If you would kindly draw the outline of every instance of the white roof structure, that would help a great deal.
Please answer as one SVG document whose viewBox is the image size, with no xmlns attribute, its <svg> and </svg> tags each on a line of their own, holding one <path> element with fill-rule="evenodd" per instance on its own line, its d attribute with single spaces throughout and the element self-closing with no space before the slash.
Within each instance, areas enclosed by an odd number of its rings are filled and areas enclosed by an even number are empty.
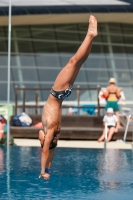
<svg viewBox="0 0 133 200">
<path fill-rule="evenodd" d="M 90 13 L 95 15 L 99 21 L 100 22 L 133 23 L 133 0 L 11 0 L 12 8 L 12 24 L 15 25 L 20 25 L 47 24 L 70 23 L 82 23 L 87 22 Z M 7 25 L 8 21 L 7 19 L 9 11 L 9 0 L 0 0 L 0 26 L 3 26 Z"/>
<path fill-rule="evenodd" d="M 43 0 L 22 0 L 24 1 L 20 0 L 12 0 L 12 6 L 72 6 L 76 5 L 74 6 L 87 5 L 97 6 L 104 5 L 113 5 L 111 6 L 120 5 L 130 5 L 130 3 L 118 0 L 94 0 L 96 1 L 92 0 L 81 0 L 83 1 L 79 0 L 47 0 L 49 1 Z M 9 0 L 3 0 L 1 1 L 0 2 L 0 7 L 4 7 L 8 6 L 9 2 Z"/>
</svg>

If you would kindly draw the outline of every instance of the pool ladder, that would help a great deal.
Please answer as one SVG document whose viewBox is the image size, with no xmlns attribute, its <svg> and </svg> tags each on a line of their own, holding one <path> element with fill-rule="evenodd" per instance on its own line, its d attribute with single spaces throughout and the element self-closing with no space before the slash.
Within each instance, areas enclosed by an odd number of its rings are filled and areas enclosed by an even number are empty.
<svg viewBox="0 0 133 200">
<path fill-rule="evenodd" d="M 104 145 L 104 149 L 108 148 L 107 147 L 107 138 L 108 140 L 107 135 L 107 123 L 105 123 L 105 136 Z"/>
<path fill-rule="evenodd" d="M 127 123 L 124 135 L 123 140 L 125 143 L 126 141 L 126 139 L 128 130 L 129 124 L 132 124 L 133 126 L 133 114 L 129 114 L 127 118 Z M 133 141 L 133 129 L 132 131 L 132 143 Z"/>
</svg>

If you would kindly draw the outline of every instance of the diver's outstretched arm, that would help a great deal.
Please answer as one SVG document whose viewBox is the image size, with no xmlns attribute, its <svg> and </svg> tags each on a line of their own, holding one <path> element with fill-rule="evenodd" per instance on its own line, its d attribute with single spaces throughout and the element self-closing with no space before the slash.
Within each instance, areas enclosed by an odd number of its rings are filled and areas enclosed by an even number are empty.
<svg viewBox="0 0 133 200">
<path fill-rule="evenodd" d="M 47 180 L 49 177 L 50 176 L 46 173 L 45 172 L 46 166 L 47 168 L 47 163 L 49 156 L 49 147 L 51 142 L 53 138 L 54 129 L 52 128 L 50 129 L 48 129 L 47 134 L 45 137 L 45 139 L 42 151 L 41 162 L 41 176 L 45 179 Z"/>
</svg>

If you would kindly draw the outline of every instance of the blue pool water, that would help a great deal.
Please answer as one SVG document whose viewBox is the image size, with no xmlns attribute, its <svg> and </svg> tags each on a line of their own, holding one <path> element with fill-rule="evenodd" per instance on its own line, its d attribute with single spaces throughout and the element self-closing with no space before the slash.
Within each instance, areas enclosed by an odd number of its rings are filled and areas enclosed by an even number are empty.
<svg viewBox="0 0 133 200">
<path fill-rule="evenodd" d="M 23 147 L 11 146 L 10 149 L 10 162 L 7 162 L 8 157 L 6 147 L 0 147 L 0 200 L 29 200 L 33 199 L 40 200 L 86 200 L 133 200 L 133 152 L 130 150 L 114 150 L 86 149 L 64 148 L 57 148 L 56 151 L 51 170 L 51 175 L 50 180 L 46 181 L 42 179 L 37 179 L 40 172 L 40 163 L 41 149 L 36 147 Z"/>
</svg>

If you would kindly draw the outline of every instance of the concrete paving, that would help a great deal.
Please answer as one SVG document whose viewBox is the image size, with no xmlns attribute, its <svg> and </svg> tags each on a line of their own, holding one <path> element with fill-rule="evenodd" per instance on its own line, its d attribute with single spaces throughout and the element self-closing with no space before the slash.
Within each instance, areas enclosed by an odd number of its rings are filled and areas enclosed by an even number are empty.
<svg viewBox="0 0 133 200">
<path fill-rule="evenodd" d="M 103 149 L 105 145 L 104 142 L 98 143 L 100 142 L 94 141 L 79 141 L 75 140 L 77 141 L 69 140 L 70 141 L 63 140 L 59 140 L 58 143 L 58 147 L 71 148 L 96 148 Z M 106 144 L 106 148 L 113 149 L 132 149 L 133 151 L 133 143 L 129 142 L 126 142 L 126 143 L 120 140 L 116 141 L 112 141 Z M 14 139 L 15 144 L 18 146 L 23 146 L 28 147 L 26 146 L 30 147 L 28 146 L 35 147 L 39 147 L 40 145 L 39 140 L 33 139 Z"/>
</svg>

